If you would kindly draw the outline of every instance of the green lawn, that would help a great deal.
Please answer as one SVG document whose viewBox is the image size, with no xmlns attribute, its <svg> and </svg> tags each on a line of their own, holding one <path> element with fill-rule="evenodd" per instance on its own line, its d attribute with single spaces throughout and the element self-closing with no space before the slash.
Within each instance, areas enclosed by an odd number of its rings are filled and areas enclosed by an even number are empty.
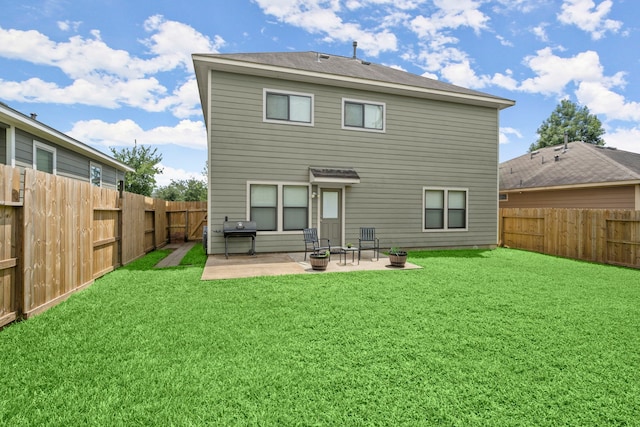
<svg viewBox="0 0 640 427">
<path fill-rule="evenodd" d="M 409 261 L 423 266 L 422 270 L 314 274 L 200 282 L 204 257 L 198 244 L 188 258 L 188 266 L 157 270 L 151 268 L 166 252 L 159 251 L 99 279 L 95 284 L 45 313 L 0 331 L 0 425 L 33 425 L 236 425 L 303 426 L 416 425 L 477 426 L 640 425 L 640 271 L 568 260 L 508 249 L 409 253 Z"/>
</svg>

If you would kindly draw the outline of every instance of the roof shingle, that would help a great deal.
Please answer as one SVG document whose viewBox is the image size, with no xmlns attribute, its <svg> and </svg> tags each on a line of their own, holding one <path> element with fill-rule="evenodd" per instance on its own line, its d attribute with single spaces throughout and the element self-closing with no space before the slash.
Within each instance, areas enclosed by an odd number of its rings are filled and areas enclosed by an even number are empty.
<svg viewBox="0 0 640 427">
<path fill-rule="evenodd" d="M 500 191 L 509 190 L 544 187 L 573 186 L 583 184 L 602 184 L 633 181 L 640 181 L 640 154 L 604 147 L 582 142 L 570 142 L 565 150 L 563 145 L 546 147 L 535 152 L 526 154 L 500 164 Z"/>
</svg>

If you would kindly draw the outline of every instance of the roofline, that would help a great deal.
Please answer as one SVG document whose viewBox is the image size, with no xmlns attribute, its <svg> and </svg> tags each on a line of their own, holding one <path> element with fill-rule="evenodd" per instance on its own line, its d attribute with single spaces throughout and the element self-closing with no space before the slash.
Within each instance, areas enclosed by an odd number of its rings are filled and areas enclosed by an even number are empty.
<svg viewBox="0 0 640 427">
<path fill-rule="evenodd" d="M 214 69 L 218 71 L 222 71 L 279 78 L 284 74 L 291 80 L 327 84 L 333 86 L 341 86 L 409 96 L 496 108 L 501 110 L 515 105 L 515 101 L 496 97 L 458 93 L 374 80 L 318 72 L 251 62 L 211 56 L 211 54 L 192 54 L 196 75 L 200 77 L 199 81 L 207 81 L 204 77 L 198 63 L 206 64 L 208 69 Z M 202 101 L 209 95 L 200 93 Z"/>
<path fill-rule="evenodd" d="M 538 191 L 561 190 L 587 188 L 610 187 L 640 185 L 640 180 L 627 180 L 625 181 L 617 181 L 593 183 L 572 184 L 555 186 L 535 187 L 499 189 L 499 192 L 504 193 L 509 193 L 532 192 Z"/>
<path fill-rule="evenodd" d="M 14 121 L 14 123 L 7 123 L 10 125 L 21 124 L 23 128 L 36 136 L 45 137 L 58 144 L 66 148 L 70 148 L 77 152 L 81 152 L 88 157 L 94 160 L 98 160 L 105 164 L 127 172 L 135 172 L 135 169 L 98 150 L 91 147 L 86 144 L 81 142 L 18 111 L 1 102 L 0 103 L 0 113 L 4 114 Z"/>
</svg>

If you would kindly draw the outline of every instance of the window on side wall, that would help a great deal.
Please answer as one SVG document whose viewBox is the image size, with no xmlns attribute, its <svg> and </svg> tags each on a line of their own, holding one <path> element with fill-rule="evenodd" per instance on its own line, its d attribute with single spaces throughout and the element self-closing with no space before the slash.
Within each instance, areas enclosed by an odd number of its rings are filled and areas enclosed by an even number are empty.
<svg viewBox="0 0 640 427">
<path fill-rule="evenodd" d="M 33 168 L 39 171 L 48 172 L 46 173 L 56 174 L 56 150 L 55 148 L 39 142 L 34 141 L 33 150 Z"/>
<path fill-rule="evenodd" d="M 102 167 L 99 165 L 94 163 L 90 163 L 90 182 L 94 185 L 98 187 L 102 187 Z"/>
<path fill-rule="evenodd" d="M 308 227 L 309 221 L 309 187 L 306 183 L 301 185 L 277 183 L 249 183 L 249 219 L 256 222 L 257 230 L 278 232 L 287 231 L 298 231 Z"/>
<path fill-rule="evenodd" d="M 263 119 L 265 122 L 295 124 L 300 125 L 313 125 L 313 95 L 302 93 L 277 91 L 268 89 L 264 89 L 264 115 Z"/>
<path fill-rule="evenodd" d="M 468 190 L 455 188 L 425 188 L 423 197 L 424 199 L 424 231 L 441 231 L 445 230 L 456 231 L 463 231 L 467 230 L 468 213 Z"/>
<path fill-rule="evenodd" d="M 347 99 L 343 99 L 343 129 L 348 129 L 381 132 L 385 132 L 385 104 L 372 102 L 362 101 Z"/>
</svg>

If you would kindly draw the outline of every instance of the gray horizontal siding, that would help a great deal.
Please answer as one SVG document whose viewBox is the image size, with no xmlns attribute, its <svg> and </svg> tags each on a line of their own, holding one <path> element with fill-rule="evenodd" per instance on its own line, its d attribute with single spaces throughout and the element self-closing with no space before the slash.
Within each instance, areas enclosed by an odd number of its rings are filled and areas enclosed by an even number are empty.
<svg viewBox="0 0 640 427">
<path fill-rule="evenodd" d="M 632 184 L 627 186 L 592 188 L 579 188 L 560 190 L 552 190 L 532 191 L 508 193 L 508 200 L 500 202 L 500 208 L 527 208 L 531 207 L 536 208 L 540 207 L 563 208 L 606 209 L 635 209 L 635 188 Z"/>
<path fill-rule="evenodd" d="M 102 167 L 102 175 L 103 187 L 108 188 L 115 189 L 119 180 L 123 180 L 124 172 L 116 170 L 114 167 L 102 164 L 99 162 L 91 160 L 81 154 L 55 144 L 43 138 L 35 136 L 20 129 L 16 129 L 16 145 L 15 149 L 17 166 L 29 168 L 33 168 L 33 145 L 34 141 L 50 146 L 56 150 L 56 172 L 58 175 L 68 177 L 85 181 L 89 181 L 91 162 Z"/>
<path fill-rule="evenodd" d="M 498 112 L 494 109 L 322 86 L 218 73 L 214 73 L 211 101 L 211 129 L 212 137 L 209 165 L 211 183 L 211 224 L 221 223 L 225 216 L 244 218 L 246 214 L 246 182 L 258 180 L 308 182 L 308 166 L 354 167 L 361 177 L 361 183 L 347 188 L 345 241 L 357 240 L 359 226 L 375 226 L 384 246 L 398 245 L 408 247 L 493 246 L 496 242 L 497 204 Z M 424 186 L 469 188 L 469 232 L 422 233 L 422 190 Z M 314 127 L 266 123 L 262 122 L 263 88 L 315 94 Z M 341 130 L 342 97 L 386 103 L 386 133 Z M 269 236 L 261 235 L 256 244 L 264 250 L 301 250 L 302 237 L 286 235 Z M 213 242 L 212 249 L 220 251 L 220 239 Z"/>
</svg>

